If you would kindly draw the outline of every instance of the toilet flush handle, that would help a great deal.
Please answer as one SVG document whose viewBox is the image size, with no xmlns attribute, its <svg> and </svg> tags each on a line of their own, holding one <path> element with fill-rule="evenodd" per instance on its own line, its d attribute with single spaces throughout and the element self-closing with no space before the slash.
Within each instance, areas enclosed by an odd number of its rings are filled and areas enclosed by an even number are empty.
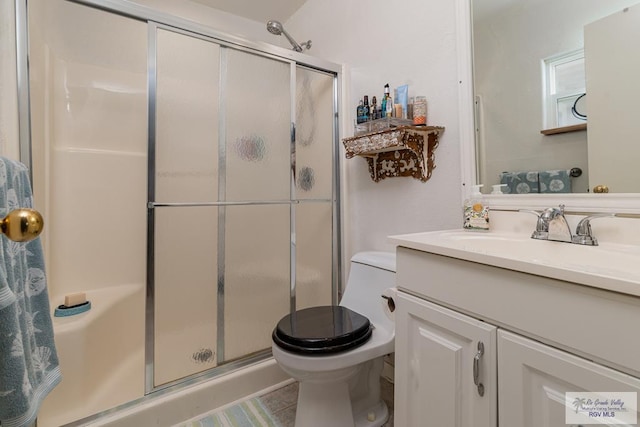
<svg viewBox="0 0 640 427">
<path fill-rule="evenodd" d="M 390 312 L 394 312 L 395 310 L 395 303 L 392 297 L 385 295 L 381 295 L 381 297 L 387 301 L 388 309 L 389 307 Z"/>
</svg>

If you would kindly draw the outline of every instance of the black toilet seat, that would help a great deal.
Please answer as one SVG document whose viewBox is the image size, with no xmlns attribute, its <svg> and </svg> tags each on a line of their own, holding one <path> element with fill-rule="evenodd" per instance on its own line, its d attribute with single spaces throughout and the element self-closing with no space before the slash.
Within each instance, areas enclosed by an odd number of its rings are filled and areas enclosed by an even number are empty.
<svg viewBox="0 0 640 427">
<path fill-rule="evenodd" d="M 371 336 L 373 327 L 366 317 L 346 307 L 338 306 L 318 306 L 300 310 L 285 316 L 279 321 L 272 334 L 273 340 L 278 346 L 290 352 L 308 355 L 323 355 L 342 352 L 363 345 Z"/>
</svg>

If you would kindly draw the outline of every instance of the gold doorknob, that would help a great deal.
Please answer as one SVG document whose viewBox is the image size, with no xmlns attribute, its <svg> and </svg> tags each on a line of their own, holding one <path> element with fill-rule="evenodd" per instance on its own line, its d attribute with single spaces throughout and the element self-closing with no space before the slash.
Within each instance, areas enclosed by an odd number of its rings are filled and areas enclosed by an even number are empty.
<svg viewBox="0 0 640 427">
<path fill-rule="evenodd" d="M 24 208 L 11 211 L 7 216 L 0 221 L 0 232 L 4 234 L 8 239 L 18 242 L 26 242 L 34 239 L 40 235 L 44 226 L 44 221 L 41 214 L 37 211 L 32 209 Z"/>
<path fill-rule="evenodd" d="M 608 186 L 604 185 L 598 185 L 593 188 L 593 193 L 608 193 L 609 191 L 609 190 Z"/>
</svg>

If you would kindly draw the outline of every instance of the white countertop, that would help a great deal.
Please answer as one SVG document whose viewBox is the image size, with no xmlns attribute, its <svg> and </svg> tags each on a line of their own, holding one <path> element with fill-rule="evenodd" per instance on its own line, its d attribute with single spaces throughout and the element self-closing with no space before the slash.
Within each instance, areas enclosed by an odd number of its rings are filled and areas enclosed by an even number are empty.
<svg viewBox="0 0 640 427">
<path fill-rule="evenodd" d="M 599 246 L 586 246 L 560 242 L 536 240 L 522 233 L 463 231 L 465 230 L 446 230 L 429 232 L 390 236 L 389 241 L 398 246 L 527 273 L 575 283 L 636 296 L 640 296 L 640 247 L 636 245 L 621 244 L 601 242 Z"/>
</svg>

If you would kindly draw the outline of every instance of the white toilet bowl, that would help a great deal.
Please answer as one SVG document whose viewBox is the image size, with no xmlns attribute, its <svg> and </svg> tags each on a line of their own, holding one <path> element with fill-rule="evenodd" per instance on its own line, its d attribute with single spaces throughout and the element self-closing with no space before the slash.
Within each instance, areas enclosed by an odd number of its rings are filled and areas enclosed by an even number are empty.
<svg viewBox="0 0 640 427">
<path fill-rule="evenodd" d="M 385 309 L 387 302 L 382 298 L 395 284 L 395 255 L 391 253 L 367 252 L 356 254 L 352 259 L 348 284 L 339 307 L 315 307 L 298 311 L 283 318 L 274 331 L 272 349 L 274 357 L 284 371 L 300 382 L 295 427 L 380 427 L 387 421 L 389 415 L 387 406 L 380 397 L 380 378 L 383 367 L 383 356 L 394 352 L 395 327 L 391 316 Z"/>
</svg>

